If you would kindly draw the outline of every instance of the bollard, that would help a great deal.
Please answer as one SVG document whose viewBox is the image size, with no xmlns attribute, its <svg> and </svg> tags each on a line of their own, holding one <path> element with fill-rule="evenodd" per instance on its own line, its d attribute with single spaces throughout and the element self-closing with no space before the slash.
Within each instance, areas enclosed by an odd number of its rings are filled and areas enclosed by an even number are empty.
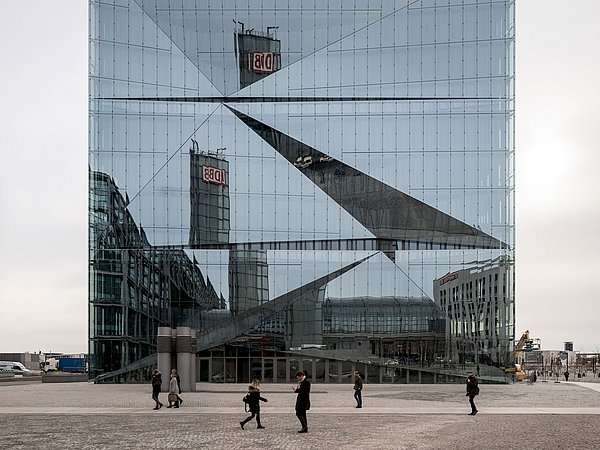
<svg viewBox="0 0 600 450">
<path fill-rule="evenodd" d="M 190 391 L 196 391 L 197 374 L 196 370 L 197 366 L 197 361 L 196 352 L 197 334 L 196 330 L 192 329 L 191 332 L 191 349 L 190 353 L 191 357 L 190 368 L 191 373 L 190 376 Z"/>
<path fill-rule="evenodd" d="M 158 353 L 157 362 L 158 368 L 162 374 L 162 379 L 161 392 L 168 392 L 169 388 L 169 382 L 171 367 L 172 336 L 172 329 L 169 327 L 158 327 L 157 344 L 157 355 Z"/>
<path fill-rule="evenodd" d="M 178 327 L 177 330 L 176 350 L 177 354 L 177 369 L 180 379 L 180 387 L 182 391 L 190 391 L 191 381 L 191 351 L 192 335 L 190 327 Z"/>
</svg>

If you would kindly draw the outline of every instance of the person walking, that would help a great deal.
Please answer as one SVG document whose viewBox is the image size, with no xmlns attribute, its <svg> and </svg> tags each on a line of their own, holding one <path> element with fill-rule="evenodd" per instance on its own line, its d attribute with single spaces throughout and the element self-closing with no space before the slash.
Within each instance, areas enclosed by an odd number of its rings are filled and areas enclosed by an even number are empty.
<svg viewBox="0 0 600 450">
<path fill-rule="evenodd" d="M 468 415 L 476 415 L 478 411 L 475 405 L 474 400 L 475 396 L 479 395 L 478 381 L 473 372 L 468 370 L 467 374 L 466 389 L 466 396 L 468 396 L 471 407 L 471 413 Z"/>
<path fill-rule="evenodd" d="M 161 388 L 162 382 L 162 374 L 156 367 L 153 371 L 151 380 L 152 388 L 152 399 L 155 401 L 156 405 L 153 409 L 158 411 L 163 405 L 159 400 L 159 396 Z"/>
<path fill-rule="evenodd" d="M 310 395 L 311 383 L 307 378 L 306 373 L 301 372 L 297 372 L 296 377 L 298 381 L 298 386 L 292 388 L 297 395 L 295 407 L 296 414 L 301 424 L 302 428 L 297 433 L 307 433 L 308 431 L 306 411 L 310 410 Z"/>
<path fill-rule="evenodd" d="M 169 404 L 166 408 L 179 408 L 178 395 L 177 396 L 178 391 L 177 376 L 172 370 L 170 377 L 169 390 L 168 398 Z"/>
<path fill-rule="evenodd" d="M 181 398 L 179 394 L 181 394 L 181 389 L 180 378 L 178 374 L 176 369 L 172 369 L 171 374 L 175 374 L 175 375 L 177 382 L 177 404 L 178 406 L 182 404 L 183 403 L 183 399 Z"/>
<path fill-rule="evenodd" d="M 244 399 L 244 400 L 248 406 L 251 415 L 244 420 L 239 422 L 242 429 L 244 429 L 244 425 L 256 417 L 257 429 L 264 429 L 265 427 L 261 425 L 260 412 L 260 401 L 267 402 L 269 401 L 260 395 L 260 381 L 256 379 L 252 380 L 252 384 L 248 388 L 248 392 Z"/>
<path fill-rule="evenodd" d="M 357 403 L 356 409 L 357 408 L 362 408 L 362 398 L 363 380 L 358 370 L 357 369 L 354 373 L 355 380 L 353 390 L 354 388 L 354 397 Z"/>
</svg>

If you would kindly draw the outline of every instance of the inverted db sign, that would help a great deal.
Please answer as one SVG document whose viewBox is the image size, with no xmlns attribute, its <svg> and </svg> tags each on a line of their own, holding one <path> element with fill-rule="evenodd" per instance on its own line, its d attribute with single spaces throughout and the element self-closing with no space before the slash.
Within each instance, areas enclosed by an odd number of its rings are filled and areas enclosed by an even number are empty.
<svg viewBox="0 0 600 450">
<path fill-rule="evenodd" d="M 206 166 L 202 165 L 202 178 L 204 182 L 220 185 L 227 186 L 227 172 L 223 169 L 210 166 Z"/>
<path fill-rule="evenodd" d="M 278 61 L 277 54 L 270 52 L 251 52 L 251 58 L 250 63 L 252 71 L 262 73 L 272 73 L 278 69 Z"/>
</svg>

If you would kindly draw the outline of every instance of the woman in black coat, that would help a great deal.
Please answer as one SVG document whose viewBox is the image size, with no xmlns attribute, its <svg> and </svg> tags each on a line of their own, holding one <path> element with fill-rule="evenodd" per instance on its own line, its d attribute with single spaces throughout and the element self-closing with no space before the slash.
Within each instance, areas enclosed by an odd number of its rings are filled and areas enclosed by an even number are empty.
<svg viewBox="0 0 600 450">
<path fill-rule="evenodd" d="M 159 396 L 161 388 L 162 382 L 162 377 L 161 373 L 158 369 L 154 369 L 152 376 L 152 399 L 155 401 L 156 405 L 153 409 L 156 410 L 160 409 L 163 405 L 159 400 Z"/>
<path fill-rule="evenodd" d="M 266 428 L 261 424 L 260 413 L 260 401 L 267 402 L 268 400 L 260 395 L 260 383 L 253 380 L 253 384 L 249 386 L 247 395 L 244 398 L 244 400 L 248 406 L 251 415 L 244 420 L 240 422 L 241 429 L 244 429 L 244 425 L 255 417 L 257 422 L 257 429 L 261 429 Z"/>
<path fill-rule="evenodd" d="M 466 396 L 468 396 L 472 411 L 469 415 L 476 415 L 478 411 L 475 405 L 474 400 L 475 396 L 479 395 L 478 381 L 472 371 L 467 372 L 466 392 Z"/>
</svg>

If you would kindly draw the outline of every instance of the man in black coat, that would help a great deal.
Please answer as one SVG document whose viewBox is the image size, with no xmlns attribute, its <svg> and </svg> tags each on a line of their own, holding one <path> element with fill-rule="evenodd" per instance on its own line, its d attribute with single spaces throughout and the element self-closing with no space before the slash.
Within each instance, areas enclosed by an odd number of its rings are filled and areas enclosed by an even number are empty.
<svg viewBox="0 0 600 450">
<path fill-rule="evenodd" d="M 478 381 L 472 371 L 467 371 L 466 392 L 466 396 L 468 396 L 472 411 L 469 415 L 476 415 L 478 411 L 474 403 L 474 397 L 479 395 Z"/>
<path fill-rule="evenodd" d="M 356 409 L 357 408 L 362 408 L 362 398 L 363 380 L 358 371 L 356 370 L 354 373 L 355 381 L 353 389 L 354 389 L 354 397 L 357 403 Z"/>
<path fill-rule="evenodd" d="M 307 378 L 305 373 L 299 371 L 296 375 L 298 382 L 297 388 L 292 388 L 297 395 L 295 410 L 302 427 L 297 433 L 308 433 L 306 411 L 310 409 L 310 395 L 311 383 Z"/>
</svg>

